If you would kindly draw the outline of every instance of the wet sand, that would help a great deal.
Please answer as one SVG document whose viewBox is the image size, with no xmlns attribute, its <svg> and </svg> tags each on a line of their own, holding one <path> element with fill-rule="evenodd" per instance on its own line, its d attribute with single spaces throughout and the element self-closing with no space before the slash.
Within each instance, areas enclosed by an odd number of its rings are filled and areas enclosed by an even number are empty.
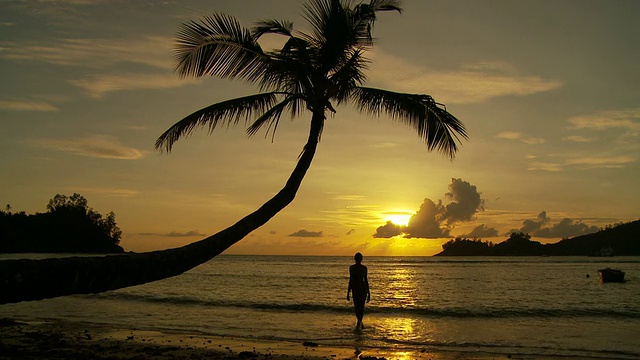
<svg viewBox="0 0 640 360">
<path fill-rule="evenodd" d="M 121 359 L 150 360 L 212 359 L 216 360 L 239 359 L 279 359 L 283 360 L 304 359 L 351 359 L 370 360 L 413 359 L 436 360 L 453 359 L 468 360 L 509 359 L 561 359 L 554 357 L 517 356 L 464 352 L 431 352 L 424 349 L 412 351 L 397 351 L 374 349 L 331 348 L 309 342 L 293 343 L 289 342 L 232 338 L 189 334 L 167 333 L 137 329 L 118 329 L 90 323 L 5 319 L 0 319 L 0 359 Z"/>
</svg>

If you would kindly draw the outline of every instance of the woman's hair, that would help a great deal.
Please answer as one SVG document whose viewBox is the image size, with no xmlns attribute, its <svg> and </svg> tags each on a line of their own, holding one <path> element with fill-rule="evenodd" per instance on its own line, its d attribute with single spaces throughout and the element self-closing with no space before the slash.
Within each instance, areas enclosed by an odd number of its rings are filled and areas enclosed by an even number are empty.
<svg viewBox="0 0 640 360">
<path fill-rule="evenodd" d="M 363 255 L 359 252 L 357 252 L 354 257 L 354 260 L 357 262 L 361 262 L 363 258 Z"/>
</svg>

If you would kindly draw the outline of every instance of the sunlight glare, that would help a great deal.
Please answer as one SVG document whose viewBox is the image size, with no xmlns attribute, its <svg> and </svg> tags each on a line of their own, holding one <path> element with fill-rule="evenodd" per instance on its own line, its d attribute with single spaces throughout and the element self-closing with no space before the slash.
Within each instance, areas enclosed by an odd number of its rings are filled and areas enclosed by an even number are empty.
<svg viewBox="0 0 640 360">
<path fill-rule="evenodd" d="M 386 215 L 385 221 L 391 221 L 393 224 L 403 226 L 407 226 L 412 215 L 411 213 L 399 212 L 394 212 Z"/>
</svg>

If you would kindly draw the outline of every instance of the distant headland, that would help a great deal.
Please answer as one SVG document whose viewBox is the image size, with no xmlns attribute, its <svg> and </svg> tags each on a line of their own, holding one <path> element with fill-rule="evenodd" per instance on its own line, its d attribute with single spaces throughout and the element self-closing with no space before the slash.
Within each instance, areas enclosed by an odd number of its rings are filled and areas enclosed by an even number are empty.
<svg viewBox="0 0 640 360">
<path fill-rule="evenodd" d="M 69 197 L 58 194 L 48 202 L 46 213 L 27 214 L 24 212 L 12 213 L 10 204 L 6 206 L 6 211 L 0 211 L 0 253 L 121 253 L 125 250 L 118 245 L 122 234 L 115 221 L 115 215 L 112 211 L 104 217 L 88 206 L 88 201 L 81 195 L 75 193 Z"/>
<path fill-rule="evenodd" d="M 548 244 L 543 244 L 537 241 L 532 241 L 530 234 L 518 233 L 512 233 L 510 237 L 504 241 L 496 244 L 478 239 L 457 238 L 442 244 L 443 251 L 434 256 L 614 256 L 640 256 L 640 220 L 607 226 L 596 233 L 564 239 L 556 243 Z"/>
</svg>

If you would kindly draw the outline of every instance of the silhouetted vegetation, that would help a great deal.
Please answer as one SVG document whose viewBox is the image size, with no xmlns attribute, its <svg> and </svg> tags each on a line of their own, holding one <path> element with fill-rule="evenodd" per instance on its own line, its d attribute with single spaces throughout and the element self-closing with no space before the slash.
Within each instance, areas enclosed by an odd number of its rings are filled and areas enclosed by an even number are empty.
<svg viewBox="0 0 640 360">
<path fill-rule="evenodd" d="M 486 256 L 491 254 L 494 244 L 490 242 L 486 242 L 479 239 L 456 238 L 455 240 L 450 240 L 442 245 L 443 251 L 436 255 L 473 256 Z"/>
<path fill-rule="evenodd" d="M 123 232 L 116 226 L 115 214 L 111 212 L 103 216 L 88 206 L 87 199 L 79 194 L 75 193 L 69 197 L 58 194 L 50 200 L 47 206 L 47 212 L 28 215 L 24 212 L 12 213 L 10 205 L 6 206 L 6 211 L 0 211 L 0 253 L 103 253 L 115 253 L 125 251 L 118 245 Z"/>
<path fill-rule="evenodd" d="M 443 251 L 435 256 L 597 256 L 601 255 L 601 250 L 605 249 L 610 250 L 610 255 L 627 256 L 640 256 L 640 219 L 632 222 L 609 225 L 595 233 L 562 240 L 556 243 L 548 244 L 542 244 L 537 241 L 532 241 L 530 234 L 518 233 L 513 233 L 503 242 L 495 244 L 477 239 L 458 238 L 448 241 L 442 245 Z"/>
<path fill-rule="evenodd" d="M 366 55 L 375 42 L 372 33 L 378 13 L 402 10 L 400 0 L 371 0 L 367 3 L 330 0 L 308 0 L 304 6 L 303 17 L 312 31 L 306 33 L 294 29 L 292 22 L 278 19 L 258 21 L 252 28 L 243 27 L 235 17 L 220 13 L 183 23 L 177 32 L 174 56 L 176 63 L 175 70 L 182 77 L 210 77 L 244 80 L 259 87 L 259 93 L 215 103 L 192 113 L 173 125 L 156 140 L 156 149 L 170 151 L 175 143 L 201 127 L 210 131 L 246 123 L 249 137 L 264 129 L 274 137 L 284 113 L 296 119 L 304 114 L 310 115 L 309 133 L 295 166 L 283 188 L 261 206 L 229 227 L 203 240 L 178 248 L 120 256 L 64 258 L 59 261 L 0 261 L 0 281 L 3 285 L 0 303 L 42 299 L 71 294 L 100 292 L 145 283 L 178 275 L 213 258 L 263 225 L 294 200 L 315 155 L 327 117 L 334 118 L 337 105 L 352 104 L 357 110 L 375 117 L 387 114 L 390 118 L 414 129 L 429 151 L 436 151 L 452 159 L 458 150 L 458 143 L 468 138 L 465 126 L 440 103 L 427 94 L 401 93 L 364 86 L 370 61 Z M 264 36 L 278 35 L 284 39 L 282 49 L 263 49 L 259 40 Z"/>
</svg>

